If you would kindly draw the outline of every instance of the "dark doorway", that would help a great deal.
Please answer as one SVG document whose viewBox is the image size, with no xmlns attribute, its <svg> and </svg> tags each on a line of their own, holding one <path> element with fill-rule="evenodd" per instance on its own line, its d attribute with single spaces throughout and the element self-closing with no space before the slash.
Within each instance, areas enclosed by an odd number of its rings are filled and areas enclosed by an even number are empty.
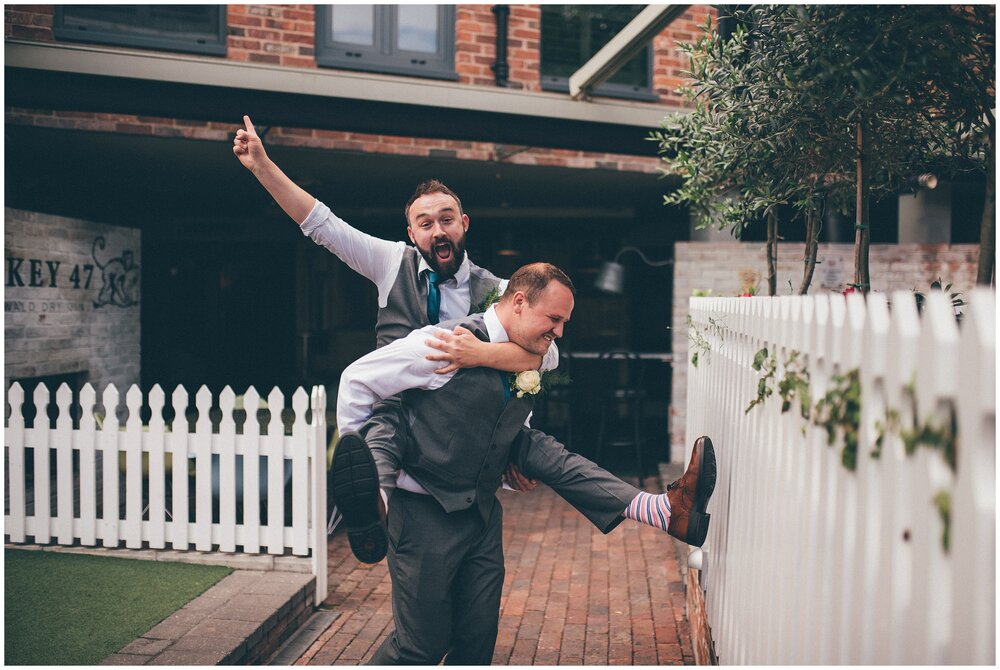
<svg viewBox="0 0 1000 670">
<path fill-rule="evenodd" d="M 142 336 L 142 380 L 144 388 L 159 382 L 169 394 L 175 385 L 183 383 L 192 395 L 202 383 L 216 391 L 229 384 L 238 395 L 252 384 L 265 396 L 273 385 L 288 387 L 296 383 L 294 318 L 295 312 L 293 247 L 274 241 L 248 240 L 158 239 L 155 234 L 144 237 Z"/>
</svg>

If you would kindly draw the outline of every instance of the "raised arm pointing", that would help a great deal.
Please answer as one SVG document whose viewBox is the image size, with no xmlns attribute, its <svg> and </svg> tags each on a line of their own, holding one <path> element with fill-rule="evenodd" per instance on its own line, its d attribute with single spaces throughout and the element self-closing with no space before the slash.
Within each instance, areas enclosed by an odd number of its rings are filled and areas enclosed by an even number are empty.
<svg viewBox="0 0 1000 670">
<path fill-rule="evenodd" d="M 235 135 L 233 151 L 243 166 L 250 170 L 277 203 L 296 224 L 301 224 L 313 209 L 315 198 L 297 185 L 281 171 L 275 163 L 269 159 L 249 117 L 244 114 L 243 119 L 246 129 L 239 129 Z"/>
</svg>

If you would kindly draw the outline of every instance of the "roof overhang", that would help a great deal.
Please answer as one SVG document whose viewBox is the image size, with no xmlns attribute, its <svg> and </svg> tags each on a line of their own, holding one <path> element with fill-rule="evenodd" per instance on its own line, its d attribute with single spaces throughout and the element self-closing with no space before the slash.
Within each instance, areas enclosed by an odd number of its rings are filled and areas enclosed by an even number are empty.
<svg viewBox="0 0 1000 670">
<path fill-rule="evenodd" d="M 684 12 L 690 5 L 648 5 L 603 47 L 569 78 L 569 91 L 572 99 L 578 100 L 612 76 L 652 40 L 660 32 Z"/>
<path fill-rule="evenodd" d="M 645 140 L 649 130 L 656 128 L 667 113 L 684 110 L 679 107 L 610 99 L 575 101 L 563 94 L 477 86 L 408 77 L 288 67 L 204 57 L 75 44 L 55 44 L 5 40 L 6 101 L 12 106 L 119 113 L 238 123 L 245 112 L 261 124 L 331 129 L 396 135 L 480 141 L 639 155 L 656 155 L 657 144 Z"/>
</svg>

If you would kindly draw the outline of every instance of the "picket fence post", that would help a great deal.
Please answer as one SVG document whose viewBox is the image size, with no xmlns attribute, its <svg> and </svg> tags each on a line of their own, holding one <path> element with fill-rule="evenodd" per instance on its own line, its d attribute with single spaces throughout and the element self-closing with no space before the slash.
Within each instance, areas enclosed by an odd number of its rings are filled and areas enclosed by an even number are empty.
<svg viewBox="0 0 1000 670">
<path fill-rule="evenodd" d="M 60 545 L 72 545 L 74 540 L 73 533 L 73 451 L 69 449 L 56 449 L 57 467 L 57 512 L 53 529 Z M 72 444 L 72 418 L 70 414 L 70 406 L 72 398 L 72 392 L 67 384 L 62 383 L 56 393 L 56 403 L 59 413 L 56 419 L 56 425 L 52 442 L 56 445 Z"/>
<path fill-rule="evenodd" d="M 218 436 L 212 436 L 218 446 L 218 450 L 219 506 L 219 532 L 218 543 L 220 552 L 231 553 L 236 552 L 236 492 L 237 488 L 236 477 L 236 430 L 234 414 L 235 402 L 235 394 L 230 386 L 226 384 L 219 397 L 219 406 L 221 413 Z M 243 492 L 247 491 L 244 485 Z"/>
<path fill-rule="evenodd" d="M 958 664 L 995 665 L 996 601 L 996 510 L 996 418 L 995 414 L 996 372 L 996 306 L 994 293 L 980 288 L 971 294 L 958 348 L 962 355 L 959 371 L 961 382 L 958 390 L 957 413 L 962 432 L 958 445 L 959 452 L 952 512 L 952 582 L 954 586 L 954 607 L 951 619 L 952 651 L 947 663 Z"/>
<path fill-rule="evenodd" d="M 309 492 L 308 463 L 310 456 L 308 445 L 309 440 L 306 431 L 306 411 L 308 407 L 309 397 L 303 388 L 299 387 L 292 396 L 292 406 L 295 416 L 292 427 L 292 443 L 302 451 L 293 453 L 292 464 L 292 543 L 293 553 L 303 555 L 307 553 L 309 544 L 308 529 Z"/>
<path fill-rule="evenodd" d="M 171 503 L 172 517 L 169 523 L 169 539 L 174 550 L 187 551 L 190 544 L 189 537 L 190 519 L 189 500 L 189 473 L 190 435 L 186 413 L 189 403 L 189 396 L 186 389 L 179 384 L 170 397 L 174 415 L 168 440 L 169 451 L 172 457 L 172 499 Z"/>
<path fill-rule="evenodd" d="M 261 547 L 260 516 L 260 425 L 258 415 L 260 408 L 260 396 L 256 388 L 250 387 L 244 395 L 243 404 L 246 414 L 242 437 L 243 453 L 243 524 L 244 528 L 243 541 L 244 552 L 258 553 Z"/>
<path fill-rule="evenodd" d="M 166 548 L 166 494 L 165 485 L 166 469 L 165 456 L 167 448 L 165 425 L 163 414 L 165 395 L 161 387 L 157 384 L 150 389 L 148 396 L 150 415 L 148 430 L 142 434 L 143 441 L 142 448 L 148 459 L 149 471 L 148 535 L 144 535 L 151 549 Z M 171 468 L 175 464 L 182 469 L 185 465 L 187 459 L 179 461 L 171 461 Z"/>
<path fill-rule="evenodd" d="M 8 471 L 11 518 L 9 523 L 5 524 L 5 529 L 14 543 L 23 543 L 26 539 L 25 523 L 27 514 L 25 480 L 25 424 L 23 415 L 24 391 L 20 384 L 15 381 L 8 391 L 7 396 L 11 409 L 9 421 L 5 432 L 9 456 Z"/>
<path fill-rule="evenodd" d="M 698 580 L 721 664 L 930 664 L 995 662 L 995 294 L 989 290 L 973 291 L 960 329 L 947 294 L 930 293 L 921 316 L 912 293 L 766 298 L 692 298 L 689 303 L 691 336 L 700 359 L 688 368 L 688 445 L 700 434 L 708 434 L 716 444 L 718 467 L 717 489 L 709 508 L 713 521 L 704 549 L 706 559 Z M 798 374 L 809 393 L 802 408 L 802 388 L 792 384 Z M 760 371 L 752 368 L 758 350 L 763 359 Z"/>
<path fill-rule="evenodd" d="M 210 390 L 203 384 L 195 396 L 195 405 L 198 413 L 193 440 L 193 452 L 195 459 L 195 524 L 193 530 L 195 548 L 200 551 L 211 551 L 213 545 L 212 538 L 212 458 L 211 448 L 212 438 L 212 427 L 210 413 L 212 400 Z"/>
<path fill-rule="evenodd" d="M 125 450 L 125 464 L 126 508 L 125 520 L 121 525 L 127 548 L 137 549 L 142 547 L 142 426 L 140 414 L 142 400 L 141 393 L 136 385 L 132 385 L 126 394 L 126 405 L 128 412 L 124 436 Z"/>
<path fill-rule="evenodd" d="M 102 452 L 102 522 L 100 526 L 100 535 L 104 547 L 117 549 L 119 541 L 119 519 L 120 515 L 119 502 L 119 421 L 117 413 L 119 394 L 114 385 L 108 385 L 102 395 L 102 403 L 104 410 L 104 418 L 100 432 L 100 448 Z"/>
<path fill-rule="evenodd" d="M 844 663 L 859 665 L 863 659 L 873 659 L 879 641 L 876 637 L 877 608 L 860 606 L 869 595 L 885 587 L 879 568 L 879 548 L 884 530 L 888 527 L 884 520 L 886 512 L 882 507 L 882 481 L 878 461 L 861 455 L 871 455 L 879 443 L 878 426 L 886 421 L 886 372 L 889 355 L 889 309 L 885 294 L 873 293 L 867 297 L 867 313 L 863 337 L 863 347 L 859 371 L 862 396 L 866 399 L 861 408 L 859 435 L 859 453 L 857 474 L 859 485 L 858 509 L 861 513 L 860 520 L 855 576 L 853 581 L 854 627 L 858 635 L 857 644 L 849 645 L 849 654 Z"/>
<path fill-rule="evenodd" d="M 194 398 L 198 416 L 192 428 L 187 416 L 189 396 L 184 386 L 177 386 L 170 397 L 172 421 L 166 425 L 166 396 L 160 384 L 152 386 L 146 398 L 136 384 L 128 388 L 122 408 L 118 389 L 111 383 L 104 388 L 98 405 L 96 389 L 89 383 L 80 388 L 78 405 L 74 405 L 72 389 L 64 383 L 54 392 L 41 383 L 31 392 L 35 413 L 29 426 L 24 388 L 17 381 L 8 388 L 6 398 L 10 411 L 4 436 L 8 467 L 5 530 L 8 542 L 94 546 L 116 549 L 161 549 L 261 553 L 265 544 L 267 554 L 309 556 L 317 580 L 316 605 L 328 594 L 326 530 L 326 394 L 323 386 L 296 390 L 292 396 L 291 435 L 285 436 L 283 392 L 274 387 L 268 398 L 269 420 L 265 437 L 260 426 L 261 399 L 257 389 L 249 388 L 244 398 L 245 420 L 238 431 L 236 396 L 229 385 L 219 394 L 217 411 L 210 390 L 202 385 Z M 285 486 L 291 491 L 291 522 L 286 526 Z M 266 491 L 267 522 L 261 525 L 262 490 Z M 267 463 L 266 481 L 262 481 L 262 461 Z M 214 431 L 215 411 L 221 417 Z M 217 519 L 213 514 L 213 503 L 218 505 Z"/>
<path fill-rule="evenodd" d="M 284 405 L 284 396 L 278 388 L 273 388 L 268 397 L 268 405 L 270 413 L 270 420 L 265 441 L 265 450 L 268 466 L 267 496 L 268 502 L 267 536 L 268 554 L 282 554 L 284 545 L 284 500 L 283 491 L 284 427 L 281 416 Z"/>
<path fill-rule="evenodd" d="M 324 386 L 313 386 L 311 392 L 312 421 L 313 427 L 309 434 L 308 444 L 312 477 L 309 488 L 311 493 L 311 521 L 312 570 L 316 578 L 316 588 L 314 605 L 318 606 L 325 600 L 328 594 L 327 514 L 326 467 L 326 395 Z"/>
<path fill-rule="evenodd" d="M 79 450 L 80 466 L 80 526 L 79 535 L 82 546 L 96 546 L 98 529 L 97 520 L 97 503 L 96 486 L 97 482 L 96 463 L 97 452 L 96 447 L 97 436 L 96 427 L 96 392 L 91 383 L 86 383 L 80 391 L 80 413 L 79 430 L 74 433 L 75 443 Z M 16 436 L 13 441 L 17 441 Z"/>
</svg>

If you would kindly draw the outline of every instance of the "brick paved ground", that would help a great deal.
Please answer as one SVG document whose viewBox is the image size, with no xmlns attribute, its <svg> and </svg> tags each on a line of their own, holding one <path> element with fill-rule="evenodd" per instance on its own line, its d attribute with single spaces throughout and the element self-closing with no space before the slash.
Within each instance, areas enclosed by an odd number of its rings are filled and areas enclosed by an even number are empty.
<svg viewBox="0 0 1000 670">
<path fill-rule="evenodd" d="M 503 591 L 500 630 L 493 664 L 528 665 L 658 665 L 694 664 L 685 605 L 685 597 L 677 543 L 664 533 L 627 520 L 608 536 L 601 533 L 548 488 L 541 486 L 529 494 L 500 493 L 505 512 L 504 542 L 507 572 Z M 370 567 L 359 563 L 352 557 L 344 533 L 338 532 L 330 542 L 330 594 L 325 604 L 341 612 L 339 617 L 301 657 L 296 665 L 363 664 L 392 629 L 390 583 L 385 561 Z"/>
</svg>

